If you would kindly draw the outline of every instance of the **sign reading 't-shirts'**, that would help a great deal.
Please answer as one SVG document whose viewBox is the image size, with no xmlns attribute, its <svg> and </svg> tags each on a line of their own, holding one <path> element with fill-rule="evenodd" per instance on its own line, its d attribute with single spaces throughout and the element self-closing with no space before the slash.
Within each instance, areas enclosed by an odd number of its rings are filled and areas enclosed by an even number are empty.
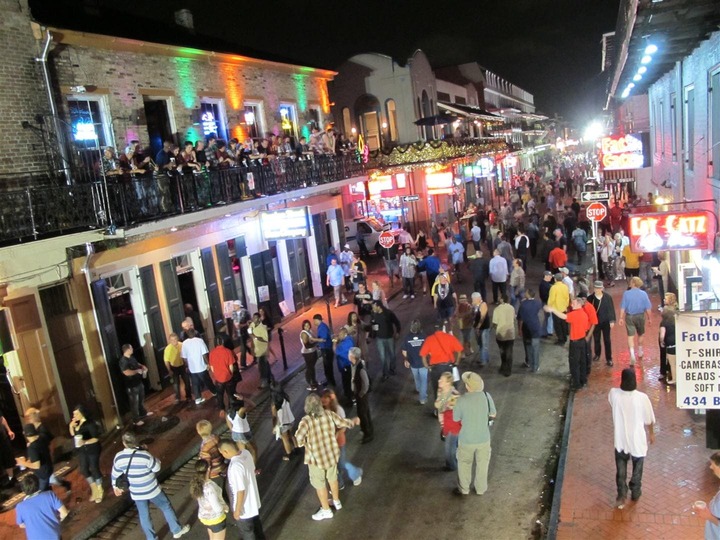
<svg viewBox="0 0 720 540">
<path fill-rule="evenodd" d="M 709 312 L 697 312 L 679 313 L 676 318 L 675 332 L 676 338 L 676 371 L 673 375 L 676 385 L 677 407 L 685 409 L 720 409 L 720 310 Z"/>
</svg>

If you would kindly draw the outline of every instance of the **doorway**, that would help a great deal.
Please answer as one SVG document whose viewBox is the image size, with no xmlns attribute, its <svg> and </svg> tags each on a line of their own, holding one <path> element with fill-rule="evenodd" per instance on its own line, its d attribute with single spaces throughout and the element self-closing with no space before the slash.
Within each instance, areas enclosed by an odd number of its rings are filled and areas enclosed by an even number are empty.
<svg viewBox="0 0 720 540">
<path fill-rule="evenodd" d="M 133 355 L 137 361 L 144 365 L 147 365 L 142 344 L 140 340 L 135 318 L 135 312 L 132 305 L 130 289 L 119 293 L 109 292 L 109 299 L 117 336 L 121 349 L 124 344 L 130 344 L 133 348 Z M 147 383 L 147 379 L 144 379 L 146 392 L 150 391 L 151 387 Z"/>
<path fill-rule="evenodd" d="M 151 98 L 144 95 L 143 100 L 145 116 L 149 139 L 149 143 L 152 150 L 152 156 L 154 156 L 162 149 L 163 141 L 168 140 L 176 142 L 172 127 L 169 111 L 169 101 L 165 98 Z"/>
<path fill-rule="evenodd" d="M 182 321 L 187 317 L 191 317 L 196 330 L 201 334 L 205 335 L 205 329 L 202 318 L 199 313 L 198 298 L 194 278 L 194 268 L 191 263 L 190 254 L 185 254 L 160 263 L 160 268 L 163 286 L 170 316 L 172 330 L 180 335 L 182 328 Z M 188 304 L 193 308 L 188 311 L 184 308 Z"/>
<path fill-rule="evenodd" d="M 327 257 L 329 253 L 329 249 L 331 236 L 325 212 L 312 215 L 313 232 L 315 239 L 318 257 L 318 264 L 320 272 L 321 283 L 323 294 L 326 294 L 332 290 L 326 283 Z"/>
<path fill-rule="evenodd" d="M 305 239 L 286 240 L 286 245 L 293 295 L 293 300 L 296 312 L 303 311 L 306 307 L 310 305 L 311 296 L 310 269 Z"/>
</svg>

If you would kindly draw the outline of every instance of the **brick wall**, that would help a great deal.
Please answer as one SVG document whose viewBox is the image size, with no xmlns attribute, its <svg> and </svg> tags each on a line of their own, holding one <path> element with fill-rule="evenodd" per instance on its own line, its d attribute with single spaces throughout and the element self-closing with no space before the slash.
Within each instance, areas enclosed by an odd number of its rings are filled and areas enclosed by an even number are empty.
<svg viewBox="0 0 720 540">
<path fill-rule="evenodd" d="M 48 166 L 43 150 L 42 141 L 34 131 L 21 128 L 21 121 L 27 121 L 37 127 L 34 118 L 36 114 L 47 114 L 48 107 L 39 64 L 34 60 L 38 53 L 37 44 L 32 34 L 26 0 L 0 0 L 0 48 L 3 52 L 3 60 L 0 64 L 0 147 L 4 148 L 0 154 L 0 189 L 9 182 L 15 183 L 17 178 L 11 173 L 26 172 L 44 172 Z"/>
</svg>

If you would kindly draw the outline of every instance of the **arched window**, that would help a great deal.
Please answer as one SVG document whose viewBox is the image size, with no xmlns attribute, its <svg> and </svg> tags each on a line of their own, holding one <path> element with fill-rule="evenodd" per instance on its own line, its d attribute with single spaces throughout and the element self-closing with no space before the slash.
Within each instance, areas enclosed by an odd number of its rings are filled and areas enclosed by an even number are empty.
<svg viewBox="0 0 720 540">
<path fill-rule="evenodd" d="M 397 116 L 396 105 L 394 99 L 388 99 L 386 102 L 386 116 L 388 121 L 388 125 L 390 140 L 394 142 L 398 142 Z"/>
</svg>

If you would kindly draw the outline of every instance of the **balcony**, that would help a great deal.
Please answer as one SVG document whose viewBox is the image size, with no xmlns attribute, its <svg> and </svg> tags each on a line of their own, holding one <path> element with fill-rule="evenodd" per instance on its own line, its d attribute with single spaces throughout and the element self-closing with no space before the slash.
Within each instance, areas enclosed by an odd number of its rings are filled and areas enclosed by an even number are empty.
<svg viewBox="0 0 720 540">
<path fill-rule="evenodd" d="M 209 207 L 262 198 L 272 195 L 297 191 L 311 186 L 324 185 L 365 174 L 366 167 L 353 154 L 338 156 L 317 155 L 310 159 L 295 160 L 283 157 L 260 163 L 221 170 L 183 173 L 127 174 L 103 178 L 97 175 L 75 175 L 89 180 L 70 185 L 50 184 L 3 191 L 0 209 L 0 245 L 16 244 L 60 235 L 96 229 L 126 228 L 176 215 L 198 212 Z"/>
</svg>

